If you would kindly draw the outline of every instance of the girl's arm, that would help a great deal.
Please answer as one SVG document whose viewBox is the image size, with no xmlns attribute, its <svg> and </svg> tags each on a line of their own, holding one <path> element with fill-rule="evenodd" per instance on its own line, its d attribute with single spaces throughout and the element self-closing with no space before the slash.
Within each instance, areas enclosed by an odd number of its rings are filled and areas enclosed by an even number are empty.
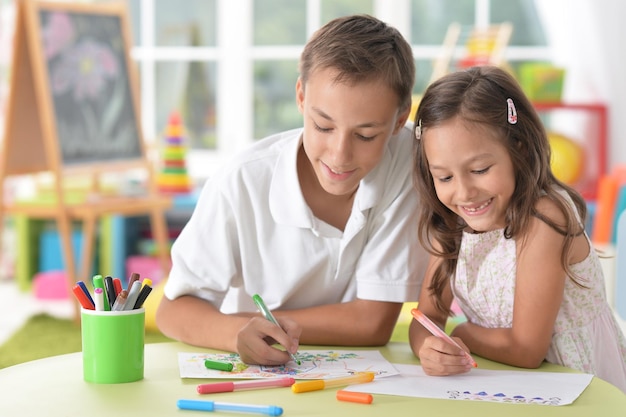
<svg viewBox="0 0 626 417">
<path fill-rule="evenodd" d="M 409 329 L 409 341 L 414 354 L 420 358 L 420 362 L 425 372 L 430 375 L 453 375 L 469 371 L 472 366 L 464 353 L 459 348 L 432 334 L 416 320 L 412 320 Z M 431 255 L 419 299 L 419 310 L 431 319 L 440 329 L 445 329 L 447 316 L 436 309 L 433 296 L 431 296 L 429 288 L 431 284 L 433 273 L 441 260 L 437 257 Z M 445 288 L 443 294 L 443 304 L 449 307 L 452 303 L 453 297 L 449 284 Z M 455 339 L 461 346 L 465 346 L 461 340 L 457 338 Z"/>
<path fill-rule="evenodd" d="M 552 339 L 554 324 L 562 302 L 566 275 L 560 260 L 564 237 L 541 220 L 533 218 L 529 232 L 526 237 L 517 241 L 517 265 L 512 328 L 490 329 L 484 328 L 468 322 L 460 325 L 453 331 L 453 335 L 462 338 L 471 351 L 486 358 L 511 365 L 528 368 L 536 368 L 544 361 Z M 574 239 L 571 253 L 568 260 L 570 264 L 579 262 L 586 257 L 590 249 L 586 237 L 582 234 Z M 559 224 L 564 224 L 563 216 L 545 199 L 537 205 L 539 211 Z"/>
</svg>

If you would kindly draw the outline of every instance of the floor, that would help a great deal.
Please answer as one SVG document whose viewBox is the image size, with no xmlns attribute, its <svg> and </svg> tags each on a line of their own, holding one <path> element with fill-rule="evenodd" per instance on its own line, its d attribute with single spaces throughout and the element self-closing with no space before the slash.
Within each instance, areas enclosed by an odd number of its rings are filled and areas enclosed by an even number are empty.
<svg viewBox="0 0 626 417">
<path fill-rule="evenodd" d="M 0 345 L 14 333 L 14 332 L 20 328 L 27 319 L 33 315 L 40 313 L 47 313 L 56 317 L 65 318 L 73 318 L 73 307 L 69 299 L 61 300 L 38 300 L 29 292 L 20 291 L 12 280 L 0 280 Z"/>
</svg>

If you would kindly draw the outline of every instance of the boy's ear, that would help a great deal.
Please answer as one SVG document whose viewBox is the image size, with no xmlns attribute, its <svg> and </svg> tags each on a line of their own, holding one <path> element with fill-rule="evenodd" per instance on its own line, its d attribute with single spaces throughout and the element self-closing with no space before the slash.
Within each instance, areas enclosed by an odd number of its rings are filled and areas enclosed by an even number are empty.
<svg viewBox="0 0 626 417">
<path fill-rule="evenodd" d="M 400 113 L 397 120 L 396 125 L 394 128 L 393 135 L 397 134 L 400 130 L 406 123 L 411 112 L 411 108 L 409 105 L 407 108 Z"/>
<path fill-rule="evenodd" d="M 304 84 L 302 81 L 301 77 L 298 77 L 296 84 L 296 100 L 297 106 L 301 114 L 303 114 L 304 102 Z"/>
</svg>

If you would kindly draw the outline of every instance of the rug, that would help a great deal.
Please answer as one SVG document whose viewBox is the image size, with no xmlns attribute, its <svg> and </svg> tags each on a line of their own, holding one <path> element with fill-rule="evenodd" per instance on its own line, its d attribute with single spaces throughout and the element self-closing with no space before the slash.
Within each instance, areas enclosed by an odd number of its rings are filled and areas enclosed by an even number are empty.
<svg viewBox="0 0 626 417">
<path fill-rule="evenodd" d="M 25 362 L 46 357 L 82 351 L 80 325 L 73 320 L 56 318 L 47 314 L 38 314 L 30 318 L 4 345 L 0 346 L 0 369 Z M 155 343 L 173 341 L 157 331 L 145 331 L 145 343 Z"/>
</svg>

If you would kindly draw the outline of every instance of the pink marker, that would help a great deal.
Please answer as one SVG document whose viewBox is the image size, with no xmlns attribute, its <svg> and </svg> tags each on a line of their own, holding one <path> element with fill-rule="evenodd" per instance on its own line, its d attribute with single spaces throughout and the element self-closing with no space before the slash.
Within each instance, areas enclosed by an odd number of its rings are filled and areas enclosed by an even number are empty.
<svg viewBox="0 0 626 417">
<path fill-rule="evenodd" d="M 94 290 L 94 295 L 93 299 L 94 299 L 95 310 L 99 311 L 103 311 L 105 310 L 104 303 L 104 293 L 103 288 L 97 287 Z"/>
<path fill-rule="evenodd" d="M 433 322 L 425 315 L 417 309 L 412 309 L 411 313 L 415 319 L 419 322 L 431 333 L 435 336 L 443 339 L 447 341 L 462 350 L 471 362 L 473 367 L 477 367 L 477 364 L 471 356 L 471 355 L 464 350 L 460 345 Z"/>
<path fill-rule="evenodd" d="M 290 377 L 285 377 L 281 378 L 274 378 L 259 380 L 236 381 L 236 382 L 231 381 L 205 384 L 201 384 L 197 386 L 197 392 L 200 394 L 204 394 L 230 392 L 239 390 L 268 388 L 279 387 L 289 387 L 295 383 L 295 379 Z"/>
</svg>

